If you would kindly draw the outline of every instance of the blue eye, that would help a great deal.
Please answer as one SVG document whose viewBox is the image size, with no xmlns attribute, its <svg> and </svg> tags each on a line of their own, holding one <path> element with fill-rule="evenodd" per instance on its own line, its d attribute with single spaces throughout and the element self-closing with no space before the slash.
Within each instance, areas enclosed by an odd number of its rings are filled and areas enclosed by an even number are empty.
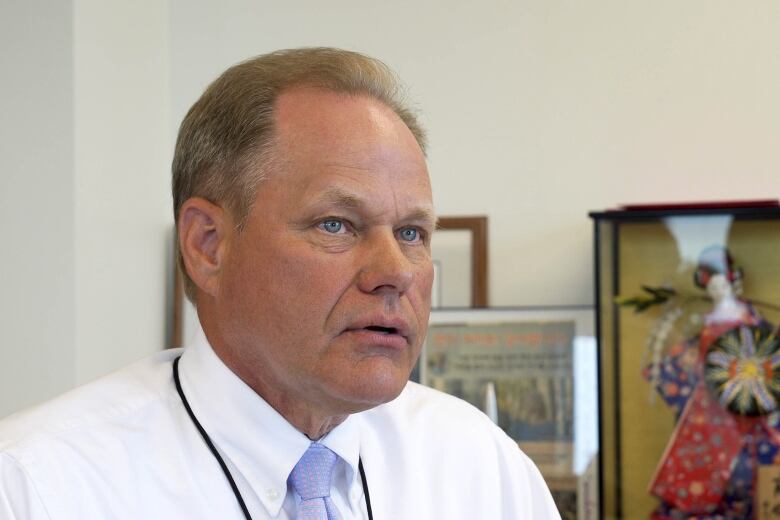
<svg viewBox="0 0 780 520">
<path fill-rule="evenodd" d="M 419 231 L 414 228 L 403 228 L 400 232 L 401 239 L 408 242 L 412 242 L 418 240 L 419 236 Z"/>
<path fill-rule="evenodd" d="M 321 223 L 322 229 L 329 233 L 337 233 L 342 230 L 343 226 L 342 222 L 338 220 L 326 220 Z"/>
</svg>

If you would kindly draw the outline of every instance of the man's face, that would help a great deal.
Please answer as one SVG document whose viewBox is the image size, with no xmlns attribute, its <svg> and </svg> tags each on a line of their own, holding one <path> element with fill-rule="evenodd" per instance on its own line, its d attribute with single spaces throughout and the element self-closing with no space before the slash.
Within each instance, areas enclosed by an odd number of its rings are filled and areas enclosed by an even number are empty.
<svg viewBox="0 0 780 520">
<path fill-rule="evenodd" d="M 264 396 L 278 391 L 282 398 L 333 413 L 353 413 L 393 399 L 400 393 L 419 354 L 427 327 L 433 271 L 430 255 L 430 238 L 434 225 L 431 190 L 423 154 L 410 131 L 390 109 L 374 100 L 303 88 L 280 95 L 276 107 L 277 143 L 274 149 L 279 163 L 260 185 L 255 202 L 242 231 L 229 235 L 225 266 L 219 280 L 217 326 L 229 356 L 235 358 L 239 376 Z"/>
</svg>

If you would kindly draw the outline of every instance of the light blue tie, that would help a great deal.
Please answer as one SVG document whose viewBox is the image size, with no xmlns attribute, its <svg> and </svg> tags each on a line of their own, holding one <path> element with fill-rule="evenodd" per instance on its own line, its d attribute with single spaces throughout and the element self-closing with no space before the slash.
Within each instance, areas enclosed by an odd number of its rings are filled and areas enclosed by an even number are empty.
<svg viewBox="0 0 780 520">
<path fill-rule="evenodd" d="M 332 476 L 338 456 L 328 448 L 316 442 L 313 442 L 295 466 L 288 479 L 294 491 L 302 498 L 296 520 L 341 520 L 341 516 L 330 498 L 330 491 Z"/>
</svg>

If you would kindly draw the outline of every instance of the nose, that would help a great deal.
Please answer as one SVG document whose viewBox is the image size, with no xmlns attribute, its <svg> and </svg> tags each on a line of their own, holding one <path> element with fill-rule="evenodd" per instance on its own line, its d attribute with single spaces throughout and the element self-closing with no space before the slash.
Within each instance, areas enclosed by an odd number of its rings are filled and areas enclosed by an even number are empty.
<svg viewBox="0 0 780 520">
<path fill-rule="evenodd" d="M 393 232 L 389 230 L 380 232 L 365 240 L 359 260 L 362 264 L 358 277 L 358 286 L 361 291 L 373 294 L 401 295 L 409 289 L 414 279 L 414 265 L 405 253 L 401 245 Z"/>
</svg>

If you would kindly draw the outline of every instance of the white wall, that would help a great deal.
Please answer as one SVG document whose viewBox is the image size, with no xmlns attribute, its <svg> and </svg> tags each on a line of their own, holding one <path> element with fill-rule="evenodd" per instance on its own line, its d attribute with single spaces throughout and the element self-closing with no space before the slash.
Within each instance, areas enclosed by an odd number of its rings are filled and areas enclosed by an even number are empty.
<svg viewBox="0 0 780 520">
<path fill-rule="evenodd" d="M 76 0 L 74 13 L 75 87 L 75 131 L 76 327 L 76 382 L 87 381 L 165 346 L 166 291 L 172 226 L 169 171 L 172 143 L 169 137 L 168 88 L 167 5 L 157 0 L 127 2 L 98 0 Z"/>
<path fill-rule="evenodd" d="M 333 45 L 362 51 L 384 59 L 402 75 L 422 112 L 431 140 L 430 167 L 439 214 L 487 214 L 490 219 L 490 286 L 492 305 L 588 304 L 592 302 L 591 224 L 586 212 L 632 202 L 779 197 L 780 191 L 775 172 L 780 168 L 780 30 L 780 3 L 768 1 L 691 0 L 566 2 L 545 0 L 471 2 L 447 0 L 368 2 L 349 0 L 283 2 L 171 0 L 171 82 L 173 122 L 178 122 L 206 84 L 231 63 L 276 48 L 306 45 Z"/>
<path fill-rule="evenodd" d="M 50 397 L 166 346 L 166 297 L 171 229 L 168 174 L 170 157 L 168 93 L 167 5 L 156 0 L 125 2 L 40 0 L 4 2 L 0 14 L 0 224 L 2 228 L 0 271 L 0 416 Z"/>
<path fill-rule="evenodd" d="M 0 417 L 12 410 L 51 397 L 74 383 L 74 279 L 75 259 L 73 213 L 73 82 L 71 8 L 69 3 L 55 0 L 34 3 L 20 0 L 2 3 L 0 14 L 0 160 Z M 42 3 L 50 16 L 41 18 Z"/>
</svg>

